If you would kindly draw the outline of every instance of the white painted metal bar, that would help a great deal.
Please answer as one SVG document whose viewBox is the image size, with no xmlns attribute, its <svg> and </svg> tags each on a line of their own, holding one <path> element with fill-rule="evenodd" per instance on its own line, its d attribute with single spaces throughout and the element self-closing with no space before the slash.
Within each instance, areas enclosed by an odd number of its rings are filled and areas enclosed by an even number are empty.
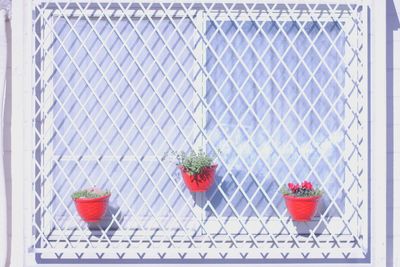
<svg viewBox="0 0 400 267">
<path fill-rule="evenodd" d="M 307 3 L 316 5 L 337 4 L 346 5 L 350 2 L 341 0 L 306 0 L 308 1 L 300 0 L 285 0 L 284 5 L 301 4 Z M 240 3 L 261 4 L 270 4 L 268 5 L 276 4 L 282 4 L 282 1 L 276 0 L 271 0 L 267 2 L 260 0 L 244 0 Z M 107 4 L 111 1 L 105 0 L 75 0 L 74 3 L 103 3 Z M 141 0 L 135 2 L 142 3 L 171 3 L 170 0 Z M 66 3 L 62 0 L 34 0 L 33 3 L 38 4 L 46 2 L 51 3 Z M 358 1 L 351 1 L 350 4 L 354 5 L 361 4 L 368 4 L 371 2 L 367 0 L 362 0 Z M 210 0 L 200 0 L 194 2 L 203 4 L 212 3 Z M 218 2 L 225 3 L 235 3 L 235 1 L 229 0 L 222 0 Z M 123 1 L 117 1 L 120 3 L 124 3 L 128 4 L 132 2 L 125 0 Z M 172 2 L 177 3 L 173 1 Z"/>
</svg>

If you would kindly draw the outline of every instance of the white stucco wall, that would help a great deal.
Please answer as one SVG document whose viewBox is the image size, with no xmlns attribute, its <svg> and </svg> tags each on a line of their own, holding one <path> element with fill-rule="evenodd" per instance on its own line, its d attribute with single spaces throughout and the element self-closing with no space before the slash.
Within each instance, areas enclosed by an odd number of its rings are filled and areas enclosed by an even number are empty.
<svg viewBox="0 0 400 267">
<path fill-rule="evenodd" d="M 387 251 L 387 256 L 388 266 L 400 267 L 400 192 L 399 194 L 400 186 L 400 21 L 400 0 L 388 0 L 387 33 L 388 64 L 387 68 L 388 96 L 388 119 L 387 123 L 388 131 L 388 149 L 387 153 L 388 159 L 388 178 L 387 185 L 388 192 L 387 199 L 394 205 L 389 205 L 387 210 L 388 218 L 393 217 L 387 224 L 387 244 L 389 248 Z M 9 238 L 11 238 L 11 211 L 12 207 L 11 198 L 11 105 L 12 101 L 11 86 L 11 28 L 10 23 L 7 23 L 9 43 L 8 80 L 6 97 L 5 116 L 4 152 L 5 154 L 5 176 L 7 188 L 8 210 L 8 216 Z M 385 177 L 382 177 L 382 183 L 386 182 Z"/>
<path fill-rule="evenodd" d="M 387 32 L 387 44 L 388 54 L 387 58 L 388 62 L 387 72 L 388 93 L 388 105 L 392 100 L 393 109 L 392 114 L 392 118 L 389 116 L 387 128 L 389 132 L 388 137 L 390 137 L 390 131 L 392 131 L 392 149 L 388 148 L 388 166 L 393 165 L 392 174 L 389 167 L 388 170 L 389 177 L 388 184 L 388 191 L 391 184 L 392 188 L 393 197 L 391 201 L 393 205 L 388 205 L 388 213 L 390 217 L 390 208 L 393 208 L 393 223 L 388 223 L 388 243 L 389 249 L 387 254 L 388 258 L 388 266 L 400 266 L 400 208 L 400 196 L 399 192 L 400 186 L 400 105 L 400 22 L 400 0 L 389 0 L 387 10 L 387 23 L 388 27 Z M 392 255 L 393 262 L 389 262 Z M 390 245 L 392 245 L 392 250 L 390 249 Z"/>
</svg>

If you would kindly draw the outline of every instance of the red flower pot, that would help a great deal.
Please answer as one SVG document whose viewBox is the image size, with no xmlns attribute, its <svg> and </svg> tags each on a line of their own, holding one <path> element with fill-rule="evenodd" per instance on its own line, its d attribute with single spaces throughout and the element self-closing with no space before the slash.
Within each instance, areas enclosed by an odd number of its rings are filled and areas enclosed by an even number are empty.
<svg viewBox="0 0 400 267">
<path fill-rule="evenodd" d="M 181 165 L 178 166 L 181 172 L 184 181 L 186 185 L 191 192 L 204 192 L 208 190 L 213 185 L 216 169 L 218 165 L 216 164 L 209 167 L 207 167 L 203 168 L 201 173 L 193 175 L 186 171 L 186 169 Z"/>
<path fill-rule="evenodd" d="M 85 222 L 92 223 L 96 223 L 100 221 L 104 216 L 107 210 L 110 195 L 106 195 L 98 198 L 78 198 L 74 199 L 74 202 L 78 213 Z"/>
<path fill-rule="evenodd" d="M 285 202 L 289 213 L 294 221 L 300 221 L 304 222 L 309 221 L 312 219 L 316 212 L 318 206 L 319 200 L 321 196 L 303 197 L 297 197 L 288 195 L 284 195 Z"/>
</svg>

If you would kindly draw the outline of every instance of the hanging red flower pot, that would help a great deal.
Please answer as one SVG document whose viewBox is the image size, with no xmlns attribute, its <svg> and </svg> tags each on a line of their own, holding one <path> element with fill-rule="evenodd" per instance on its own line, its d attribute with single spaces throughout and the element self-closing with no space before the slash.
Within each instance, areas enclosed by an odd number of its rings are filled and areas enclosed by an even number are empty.
<svg viewBox="0 0 400 267">
<path fill-rule="evenodd" d="M 172 152 L 172 155 L 176 158 L 177 164 L 176 164 L 180 171 L 184 181 L 188 189 L 192 192 L 204 192 L 210 189 L 214 182 L 215 175 L 216 169 L 218 165 L 214 163 L 214 159 L 208 155 L 201 149 L 197 151 L 193 151 L 188 154 L 184 152 Z M 167 159 L 169 153 L 167 152 L 164 156 L 162 160 Z"/>
<path fill-rule="evenodd" d="M 286 187 L 282 190 L 285 203 L 289 213 L 294 221 L 299 221 L 303 222 L 310 221 L 314 216 L 317 210 L 318 204 L 323 192 L 319 189 L 314 189 L 312 183 L 305 181 L 303 183 L 297 184 L 289 183 L 287 189 Z"/>
<path fill-rule="evenodd" d="M 103 192 L 96 189 L 89 189 L 76 192 L 72 195 L 77 211 L 80 216 L 85 222 L 92 223 L 96 223 L 100 221 L 104 216 L 107 210 L 109 201 L 111 194 L 110 192 Z"/>
<path fill-rule="evenodd" d="M 177 166 L 180 170 L 184 181 L 186 185 L 191 192 L 204 192 L 210 189 L 214 182 L 214 180 L 216 169 L 218 165 L 214 163 L 214 165 L 207 167 L 203 167 L 200 173 L 195 174 L 191 174 L 188 170 L 186 170 L 184 166 L 180 165 Z"/>
</svg>

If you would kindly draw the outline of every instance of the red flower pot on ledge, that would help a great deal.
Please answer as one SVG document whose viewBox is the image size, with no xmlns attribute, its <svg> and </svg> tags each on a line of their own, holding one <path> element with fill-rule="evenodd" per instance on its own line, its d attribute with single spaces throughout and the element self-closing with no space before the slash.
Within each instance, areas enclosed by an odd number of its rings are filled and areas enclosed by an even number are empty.
<svg viewBox="0 0 400 267">
<path fill-rule="evenodd" d="M 305 181 L 300 184 L 289 183 L 288 186 L 282 189 L 283 195 L 288 212 L 291 216 L 294 221 L 306 222 L 312 220 L 317 210 L 318 204 L 321 197 L 323 193 L 323 191 L 317 188 L 315 189 L 311 183 L 307 181 Z"/>
<path fill-rule="evenodd" d="M 214 182 L 215 175 L 216 169 L 218 165 L 214 163 L 214 165 L 208 167 L 204 167 L 200 173 L 196 174 L 191 174 L 186 170 L 184 166 L 180 165 L 177 166 L 180 170 L 184 181 L 186 185 L 191 192 L 204 192 L 209 190 L 210 189 Z"/>
<path fill-rule="evenodd" d="M 72 196 L 78 213 L 83 220 L 88 223 L 97 223 L 102 220 L 107 210 L 109 201 L 111 194 L 110 192 L 103 192 L 96 189 L 89 189 L 75 192 Z"/>
<path fill-rule="evenodd" d="M 321 197 L 322 196 L 301 197 L 297 197 L 288 195 L 284 195 L 285 202 L 289 213 L 294 221 L 298 221 L 303 222 L 310 221 L 314 216 L 317 210 L 318 204 Z"/>
</svg>

